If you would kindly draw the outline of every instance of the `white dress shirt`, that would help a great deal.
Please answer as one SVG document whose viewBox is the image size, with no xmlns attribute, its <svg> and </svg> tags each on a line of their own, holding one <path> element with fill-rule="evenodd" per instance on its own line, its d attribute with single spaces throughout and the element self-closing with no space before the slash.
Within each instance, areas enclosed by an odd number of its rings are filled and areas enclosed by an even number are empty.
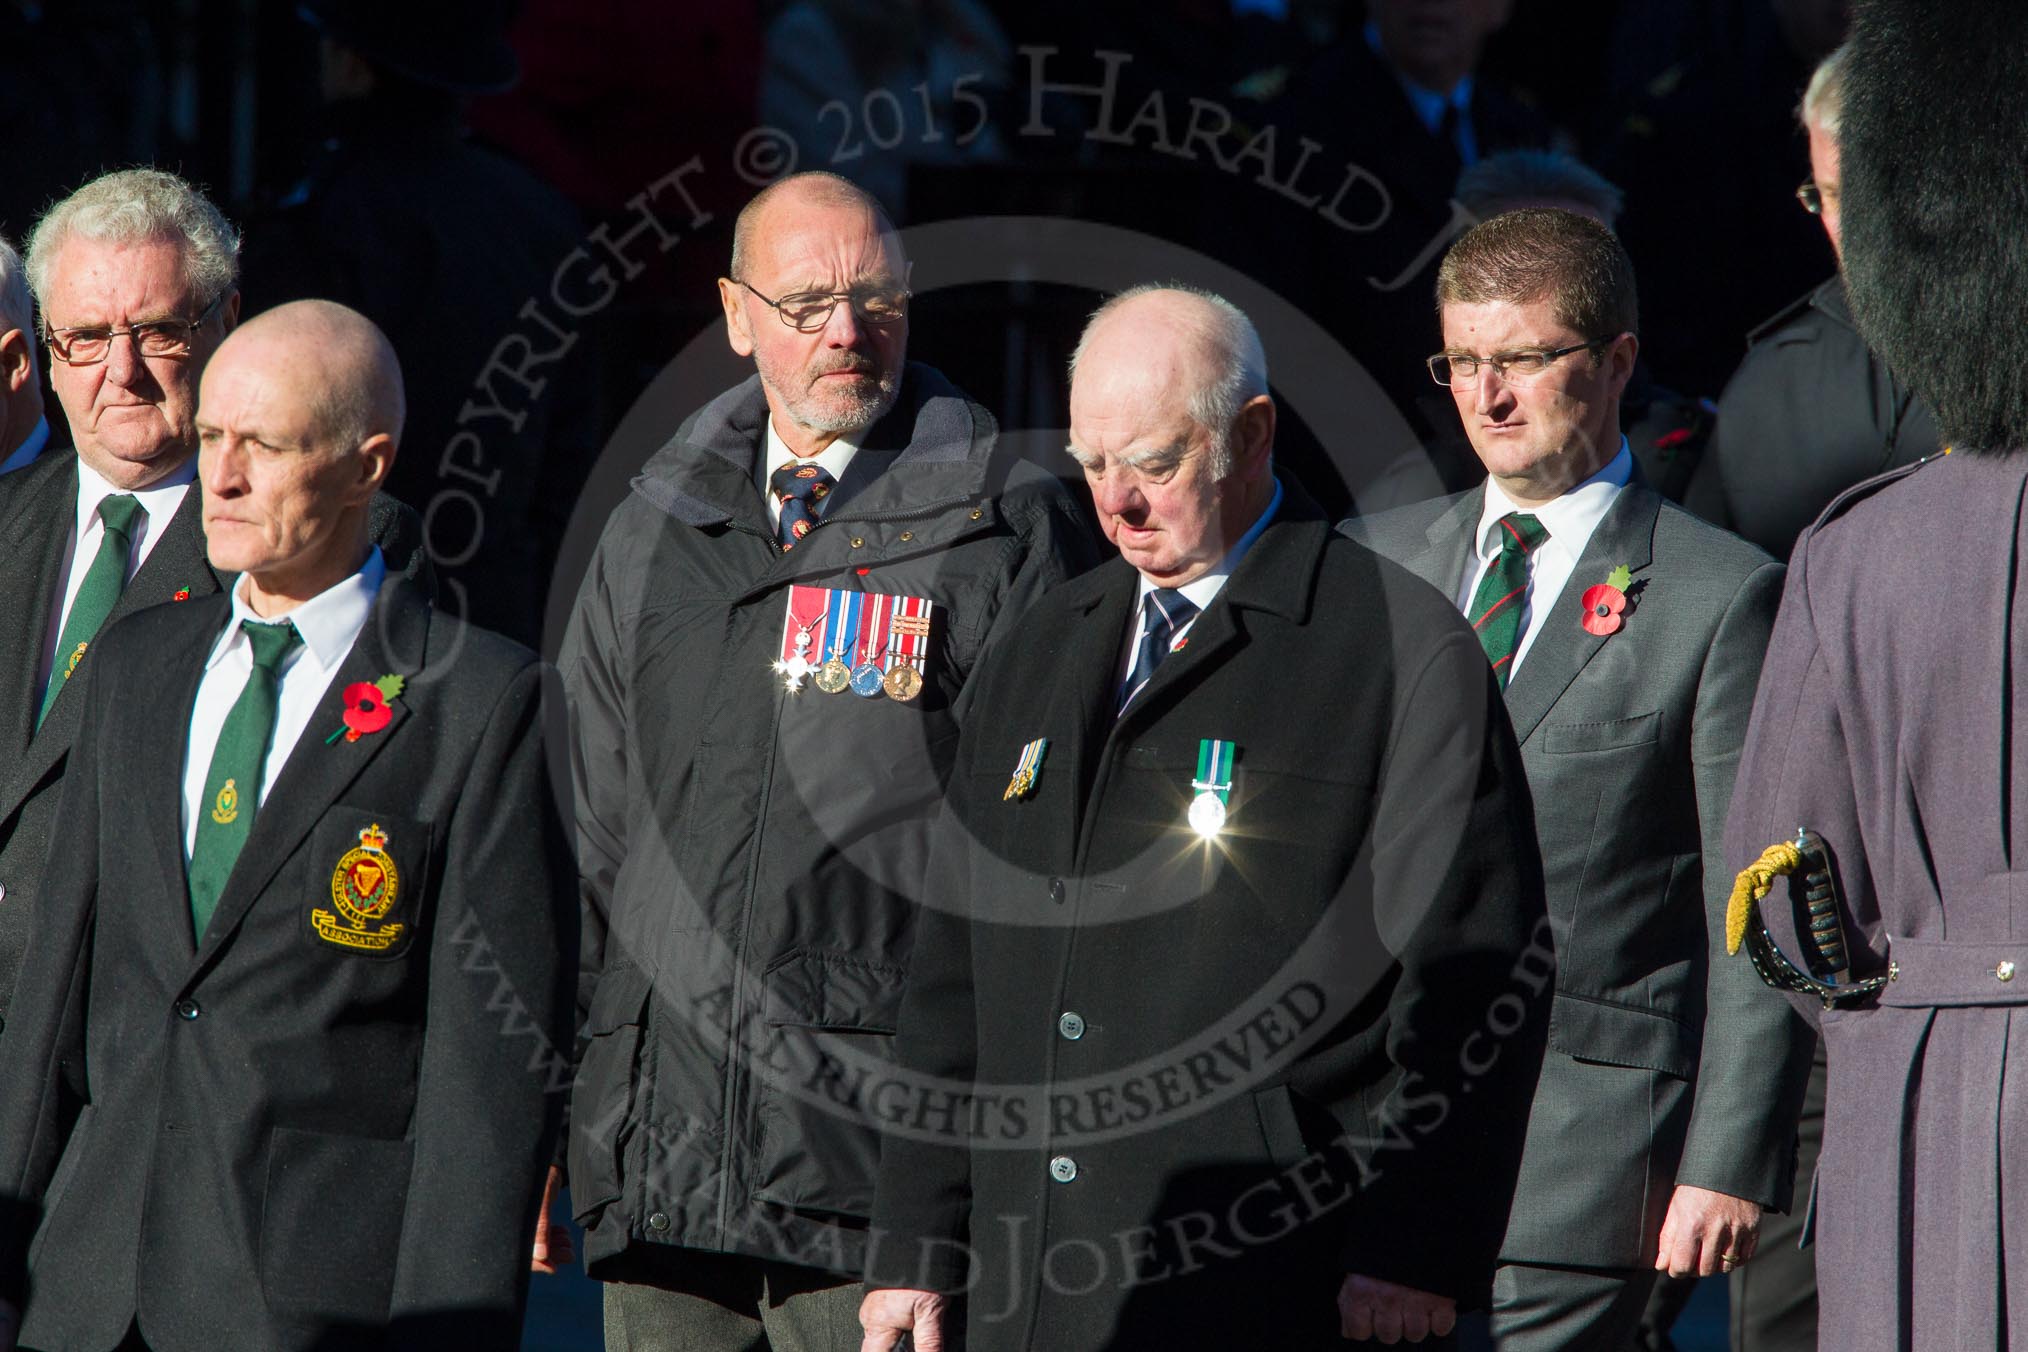
<svg viewBox="0 0 2028 1352">
<path fill-rule="evenodd" d="M 105 533 L 97 511 L 103 498 L 129 491 L 110 484 L 80 457 L 76 460 L 79 482 L 74 529 L 61 567 L 65 586 L 60 606 L 54 608 L 45 642 L 38 683 L 45 686 L 54 665 L 58 643 L 84 578 L 96 558 Z M 125 580 L 130 582 L 160 538 L 196 478 L 197 460 L 193 455 L 182 466 L 148 488 L 131 491 L 141 506 L 130 527 L 131 544 Z"/>
<path fill-rule="evenodd" d="M 0 459 L 0 476 L 26 467 L 38 457 L 49 441 L 51 431 L 45 417 L 40 419 L 23 443 L 4 459 Z"/>
<path fill-rule="evenodd" d="M 1602 469 L 1553 501 L 1538 507 L 1524 507 L 1513 502 L 1490 477 L 1486 482 L 1485 500 L 1477 530 L 1475 560 L 1466 571 L 1465 585 L 1456 601 L 1461 612 L 1468 615 L 1480 583 L 1500 552 L 1502 532 L 1498 521 L 1511 512 L 1533 514 L 1550 534 L 1528 557 L 1529 581 L 1523 602 L 1519 642 L 1509 670 L 1509 682 L 1520 668 L 1540 627 L 1534 623 L 1535 616 L 1554 614 L 1590 538 L 1632 475 L 1631 451 L 1624 435 L 1618 452 Z M 1583 581 L 1586 587 L 1607 580 L 1603 574 Z M 1573 610 L 1568 621 L 1576 626 L 1580 619 Z"/>
<path fill-rule="evenodd" d="M 255 805 L 263 803 L 367 620 L 386 575 L 384 560 L 376 545 L 358 571 L 281 617 L 257 617 L 245 603 L 248 580 L 243 574 L 233 586 L 230 621 L 208 657 L 189 722 L 183 778 L 183 840 L 187 862 L 194 847 L 211 760 L 224 723 L 243 690 L 253 667 L 251 646 L 241 629 L 242 620 L 271 623 L 286 619 L 293 622 L 304 642 L 283 660 L 280 670 L 276 720 Z M 341 726 L 334 720 L 331 727 L 312 731 L 320 739 Z"/>
<path fill-rule="evenodd" d="M 1258 518 L 1220 560 L 1212 571 L 1176 589 L 1197 607 L 1197 612 L 1170 636 L 1170 652 L 1182 645 L 1196 621 L 1209 606 L 1243 558 L 1271 522 L 1283 499 L 1282 486 L 1277 478 L 1273 496 Z M 1146 597 L 1159 586 L 1144 575 L 1139 578 L 1130 628 L 1116 674 L 1118 686 L 1123 689 L 1142 638 L 1146 632 Z"/>
<path fill-rule="evenodd" d="M 831 475 L 834 483 L 842 482 L 845 472 L 858 450 L 857 445 L 840 438 L 813 456 L 796 457 L 776 431 L 771 414 L 767 423 L 767 435 L 756 473 L 757 484 L 767 508 L 770 525 L 778 531 L 782 504 L 771 488 L 770 479 L 774 470 L 790 462 L 815 464 Z M 814 515 L 821 520 L 830 502 L 828 498 L 814 505 Z"/>
</svg>

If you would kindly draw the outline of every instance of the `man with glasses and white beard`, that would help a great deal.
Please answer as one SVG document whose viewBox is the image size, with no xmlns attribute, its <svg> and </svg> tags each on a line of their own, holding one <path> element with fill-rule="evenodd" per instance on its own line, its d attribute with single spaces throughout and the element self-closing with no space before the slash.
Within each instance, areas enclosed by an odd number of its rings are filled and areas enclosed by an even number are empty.
<svg viewBox="0 0 2028 1352">
<path fill-rule="evenodd" d="M 817 1047 L 832 1035 L 884 1056 L 908 966 L 928 824 L 940 801 L 959 724 L 972 710 L 970 675 L 987 647 L 1024 637 L 1016 621 L 1031 597 L 1076 571 L 1088 554 L 1084 528 L 1062 484 L 1008 454 L 991 415 L 927 366 L 906 362 L 910 275 L 898 235 L 874 200 L 842 178 L 810 172 L 760 192 L 737 219 L 729 274 L 718 282 L 729 344 L 758 371 L 696 412 L 648 464 L 608 523 L 574 609 L 563 650 L 585 922 L 580 1000 L 584 1021 L 567 1163 L 573 1206 L 586 1227 L 586 1266 L 605 1286 L 607 1347 L 630 1352 L 856 1344 L 859 1283 L 879 1139 L 862 1105 L 823 1091 Z"/>
</svg>

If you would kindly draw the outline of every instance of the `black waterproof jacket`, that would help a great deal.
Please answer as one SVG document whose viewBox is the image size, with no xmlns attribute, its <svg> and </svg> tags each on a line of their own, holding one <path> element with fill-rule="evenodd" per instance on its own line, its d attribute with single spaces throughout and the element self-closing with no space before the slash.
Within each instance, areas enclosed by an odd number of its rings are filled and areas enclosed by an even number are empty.
<svg viewBox="0 0 2028 1352">
<path fill-rule="evenodd" d="M 938 809 L 980 654 L 994 643 L 1024 640 L 1017 620 L 1032 598 L 1095 560 L 1094 542 L 1062 483 L 999 447 L 994 419 L 930 368 L 910 363 L 895 409 L 870 431 L 818 525 L 789 552 L 778 548 L 754 476 L 769 412 L 757 377 L 705 405 L 650 462 L 608 524 L 574 609 L 560 661 L 569 697 L 569 738 L 585 917 L 579 1058 L 568 1150 L 569 1179 L 593 1274 L 636 1245 L 672 1245 L 782 1259 L 849 1273 L 860 1269 L 879 1147 L 877 1131 L 828 1046 L 887 1060 L 909 955 L 929 824 Z M 913 702 L 804 688 L 791 694 L 771 666 L 781 655 L 790 584 L 927 597 L 937 604 L 923 692 Z"/>
</svg>

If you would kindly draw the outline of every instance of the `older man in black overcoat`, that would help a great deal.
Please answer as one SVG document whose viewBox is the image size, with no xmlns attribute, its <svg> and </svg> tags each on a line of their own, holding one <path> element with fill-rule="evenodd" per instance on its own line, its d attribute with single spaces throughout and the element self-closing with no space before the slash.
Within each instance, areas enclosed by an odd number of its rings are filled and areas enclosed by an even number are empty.
<svg viewBox="0 0 2028 1352">
<path fill-rule="evenodd" d="M 886 1125 L 867 1305 L 868 1349 L 890 1349 L 903 1328 L 932 1350 L 964 1292 L 971 1348 L 1337 1347 L 1342 1336 L 1427 1339 L 1486 1296 L 1543 1039 L 1548 975 L 1541 880 L 1518 751 L 1476 640 L 1439 594 L 1330 529 L 1314 504 L 1270 462 L 1275 417 L 1259 341 L 1243 314 L 1215 296 L 1159 287 L 1126 293 L 1095 315 L 1073 364 L 1072 447 L 1120 560 L 1046 595 L 984 675 L 977 720 L 962 735 L 942 842 L 901 1022 L 901 1078 L 861 1096 Z"/>
</svg>

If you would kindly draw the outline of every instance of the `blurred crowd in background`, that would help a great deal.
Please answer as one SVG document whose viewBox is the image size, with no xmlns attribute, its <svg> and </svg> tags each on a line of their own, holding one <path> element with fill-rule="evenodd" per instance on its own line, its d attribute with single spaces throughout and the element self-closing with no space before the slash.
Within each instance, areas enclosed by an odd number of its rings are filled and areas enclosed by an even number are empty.
<svg viewBox="0 0 2028 1352">
<path fill-rule="evenodd" d="M 1642 287 L 1643 377 L 1654 413 L 1636 457 L 1672 496 L 1725 497 L 1702 461 L 1722 393 L 1756 329 L 1836 274 L 1832 247 L 1796 193 L 1812 172 L 1796 106 L 1813 69 L 1845 36 L 1846 0 L 803 0 L 752 4 L 655 0 L 314 0 L 301 6 L 250 0 L 0 0 L 0 233 L 22 240 L 45 204 L 106 168 L 147 163 L 178 171 L 204 187 L 245 231 L 244 317 L 298 296 L 323 295 L 360 308 L 393 338 L 409 381 L 411 421 L 392 489 L 427 515 L 439 573 L 467 593 L 470 618 L 539 645 L 545 597 L 580 488 L 615 427 L 674 353 L 716 323 L 733 216 L 770 170 L 830 168 L 877 194 L 903 228 L 975 216 L 1022 215 L 1120 226 L 1195 252 L 1270 288 L 1355 358 L 1400 418 L 1348 421 L 1286 405 L 1278 456 L 1333 513 L 1361 505 L 1341 447 L 1371 441 L 1362 464 L 1423 448 L 1443 492 L 1477 467 L 1443 456 L 1456 416 L 1422 365 L 1439 344 L 1430 287 L 1443 246 L 1472 219 L 1457 202 L 1460 173 L 1504 150 L 1555 150 L 1600 175 Z M 1065 425 L 1063 360 L 1096 294 L 1036 278 L 953 286 L 917 269 L 913 346 L 1018 431 Z M 490 529 L 458 528 L 463 497 L 434 501 L 448 473 L 486 488 Z M 572 279 L 582 303 L 564 326 L 560 267 L 585 248 Z"/>
</svg>

